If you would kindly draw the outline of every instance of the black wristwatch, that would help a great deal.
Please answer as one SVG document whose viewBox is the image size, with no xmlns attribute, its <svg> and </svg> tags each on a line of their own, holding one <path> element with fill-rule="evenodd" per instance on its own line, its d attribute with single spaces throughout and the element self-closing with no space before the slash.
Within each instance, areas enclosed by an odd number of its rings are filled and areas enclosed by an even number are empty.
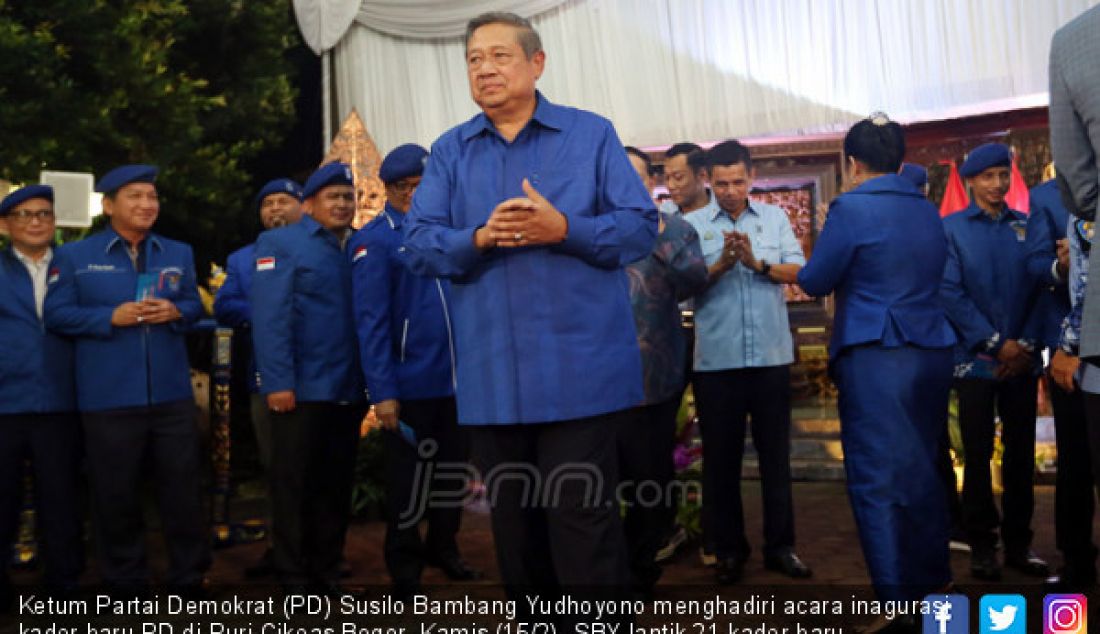
<svg viewBox="0 0 1100 634">
<path fill-rule="evenodd" d="M 767 263 L 765 260 L 761 259 L 761 267 L 760 274 L 767 276 L 771 268 L 771 264 Z"/>
</svg>

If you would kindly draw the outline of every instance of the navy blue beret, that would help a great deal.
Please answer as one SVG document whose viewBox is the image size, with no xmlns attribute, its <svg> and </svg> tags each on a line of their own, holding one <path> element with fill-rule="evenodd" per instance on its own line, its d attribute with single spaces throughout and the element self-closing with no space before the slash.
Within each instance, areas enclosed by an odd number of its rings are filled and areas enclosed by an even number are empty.
<svg viewBox="0 0 1100 634">
<path fill-rule="evenodd" d="M 106 194 L 111 194 L 127 184 L 138 182 L 154 183 L 159 171 L 157 167 L 152 165 L 134 164 L 119 167 L 110 171 L 102 177 L 96 185 L 95 191 Z"/>
<path fill-rule="evenodd" d="M 302 187 L 294 180 L 287 178 L 280 178 L 269 181 L 259 190 L 254 199 L 254 206 L 258 209 L 264 198 L 275 193 L 282 193 L 290 195 L 296 198 L 300 201 L 303 199 L 302 192 Z"/>
<path fill-rule="evenodd" d="M 420 145 L 410 143 L 399 146 L 387 154 L 380 167 L 379 178 L 387 185 L 408 177 L 422 175 L 429 152 Z"/>
<path fill-rule="evenodd" d="M 30 185 L 14 191 L 7 195 L 0 203 L 0 216 L 6 216 L 10 210 L 19 204 L 25 201 L 36 198 L 43 198 L 47 199 L 52 203 L 54 200 L 54 191 L 52 187 L 48 185 Z"/>
<path fill-rule="evenodd" d="M 980 146 L 971 151 L 958 172 L 964 178 L 971 178 L 992 167 L 1007 167 L 1011 165 L 1011 153 L 1009 147 L 1000 143 L 988 143 Z"/>
<path fill-rule="evenodd" d="M 353 176 L 350 166 L 342 162 L 334 162 L 323 165 L 319 168 L 309 177 L 304 186 L 302 193 L 302 199 L 309 198 L 326 186 L 339 184 L 346 185 L 354 185 Z"/>
<path fill-rule="evenodd" d="M 928 184 L 928 172 L 924 167 L 916 164 L 908 163 L 903 163 L 899 172 L 899 175 L 913 183 L 918 188 L 922 188 Z"/>
</svg>

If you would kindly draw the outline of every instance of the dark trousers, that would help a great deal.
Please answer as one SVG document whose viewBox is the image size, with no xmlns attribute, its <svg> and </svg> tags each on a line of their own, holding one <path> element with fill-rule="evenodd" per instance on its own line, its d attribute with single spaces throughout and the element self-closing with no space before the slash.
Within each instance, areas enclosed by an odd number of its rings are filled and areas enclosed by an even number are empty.
<svg viewBox="0 0 1100 634">
<path fill-rule="evenodd" d="M 169 561 L 168 584 L 189 585 L 200 583 L 210 563 L 208 522 L 200 498 L 200 473 L 199 442 L 194 405 L 190 400 L 160 405 L 82 413 L 98 540 L 98 550 L 102 581 L 114 585 L 143 585 L 149 582 L 143 518 L 142 493 L 146 465 L 151 470 Z"/>
<path fill-rule="evenodd" d="M 74 413 L 0 415 L 0 552 L 7 558 L 15 541 L 24 493 L 24 462 L 29 459 L 33 475 L 35 507 L 44 544 L 45 583 L 50 587 L 64 589 L 75 587 L 84 562 L 78 476 L 81 456 L 81 437 L 78 414 Z M 7 578 L 7 562 L 0 559 L 0 579 Z"/>
<path fill-rule="evenodd" d="M 999 381 L 980 379 L 958 379 L 955 383 L 959 401 L 959 418 L 965 454 L 964 485 L 962 498 L 963 520 L 972 548 L 990 548 L 995 546 L 998 526 L 1007 553 L 1014 556 L 1026 553 L 1030 546 L 1032 535 L 1030 524 L 1033 512 L 1033 490 L 1036 418 L 1037 378 L 1030 376 Z M 995 412 L 1002 421 L 1002 441 L 1004 448 L 1001 470 L 1003 486 L 1002 505 L 1003 519 L 999 517 L 992 490 L 990 463 L 994 450 Z"/>
<path fill-rule="evenodd" d="M 1054 413 L 1058 460 L 1056 477 L 1055 510 L 1056 545 L 1061 552 L 1069 574 L 1075 576 L 1095 577 L 1095 563 L 1097 551 L 1092 539 L 1095 504 L 1092 461 L 1089 449 L 1089 435 L 1085 410 L 1085 399 L 1080 390 L 1067 394 L 1050 377 L 1046 379 Z"/>
<path fill-rule="evenodd" d="M 962 508 L 954 464 L 950 453 L 951 443 L 949 428 L 945 419 L 944 431 L 938 442 L 937 455 L 937 471 L 943 483 L 945 497 L 949 514 L 952 539 L 965 533 L 962 520 Z"/>
<path fill-rule="evenodd" d="M 360 423 L 365 412 L 364 405 L 324 402 L 299 402 L 292 412 L 271 414 L 272 462 L 269 472 L 271 484 L 273 563 L 281 582 L 288 586 L 316 582 L 333 583 L 337 581 L 349 520 L 355 461 L 357 453 Z"/>
<path fill-rule="evenodd" d="M 484 473 L 499 568 L 503 582 L 513 598 L 532 591 L 545 596 L 587 588 L 624 588 L 629 580 L 619 509 L 614 502 L 618 476 L 616 434 L 623 423 L 625 411 L 574 420 L 536 424 L 488 425 L 473 427 L 474 453 Z"/>
<path fill-rule="evenodd" d="M 618 437 L 618 454 L 620 474 L 620 497 L 626 508 L 623 526 L 633 587 L 645 590 L 652 588 L 661 575 L 661 568 L 655 561 L 656 554 L 663 544 L 675 515 L 675 501 L 670 485 L 674 476 L 673 452 L 675 441 L 676 419 L 681 399 L 677 396 L 665 401 L 631 409 L 624 418 Z"/>
<path fill-rule="evenodd" d="M 751 418 L 751 433 L 758 456 L 763 495 L 765 556 L 778 556 L 794 547 L 793 506 L 790 469 L 790 388 L 789 365 L 713 372 L 696 372 L 694 377 L 695 393 L 703 440 L 703 488 L 704 508 L 711 507 L 712 535 L 718 559 L 736 558 L 745 561 L 751 550 L 745 535 L 744 517 L 740 485 L 747 416 Z"/>
<path fill-rule="evenodd" d="M 384 433 L 387 504 L 387 527 L 384 550 L 387 568 L 394 584 L 410 586 L 418 583 L 426 560 L 457 557 L 458 550 L 455 538 L 460 526 L 469 473 L 468 458 L 469 450 L 468 431 L 458 426 L 454 397 L 400 401 L 400 418 L 416 432 L 417 447 L 411 445 L 397 432 Z M 427 519 L 426 540 L 422 541 L 418 522 Z"/>
</svg>

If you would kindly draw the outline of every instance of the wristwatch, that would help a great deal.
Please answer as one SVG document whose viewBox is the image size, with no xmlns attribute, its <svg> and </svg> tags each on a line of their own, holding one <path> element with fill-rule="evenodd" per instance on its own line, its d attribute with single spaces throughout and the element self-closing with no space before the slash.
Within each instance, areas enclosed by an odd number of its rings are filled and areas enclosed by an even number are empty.
<svg viewBox="0 0 1100 634">
<path fill-rule="evenodd" d="M 771 264 L 767 263 L 765 260 L 761 259 L 761 267 L 760 274 L 764 275 L 768 275 L 771 268 Z"/>
</svg>

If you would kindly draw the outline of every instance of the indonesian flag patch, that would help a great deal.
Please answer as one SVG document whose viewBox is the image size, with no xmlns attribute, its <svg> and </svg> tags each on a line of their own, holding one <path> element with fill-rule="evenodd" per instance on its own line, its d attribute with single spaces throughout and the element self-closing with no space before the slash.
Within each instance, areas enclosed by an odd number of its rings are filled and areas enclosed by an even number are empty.
<svg viewBox="0 0 1100 634">
<path fill-rule="evenodd" d="M 256 271 L 275 270 L 276 260 L 274 257 L 264 257 L 256 259 Z"/>
<path fill-rule="evenodd" d="M 352 261 L 355 262 L 362 258 L 366 256 L 368 251 L 366 246 L 360 246 L 354 251 Z"/>
<path fill-rule="evenodd" d="M 60 272 L 58 268 L 50 268 L 48 275 L 47 283 L 50 284 L 56 283 L 59 279 Z"/>
</svg>

